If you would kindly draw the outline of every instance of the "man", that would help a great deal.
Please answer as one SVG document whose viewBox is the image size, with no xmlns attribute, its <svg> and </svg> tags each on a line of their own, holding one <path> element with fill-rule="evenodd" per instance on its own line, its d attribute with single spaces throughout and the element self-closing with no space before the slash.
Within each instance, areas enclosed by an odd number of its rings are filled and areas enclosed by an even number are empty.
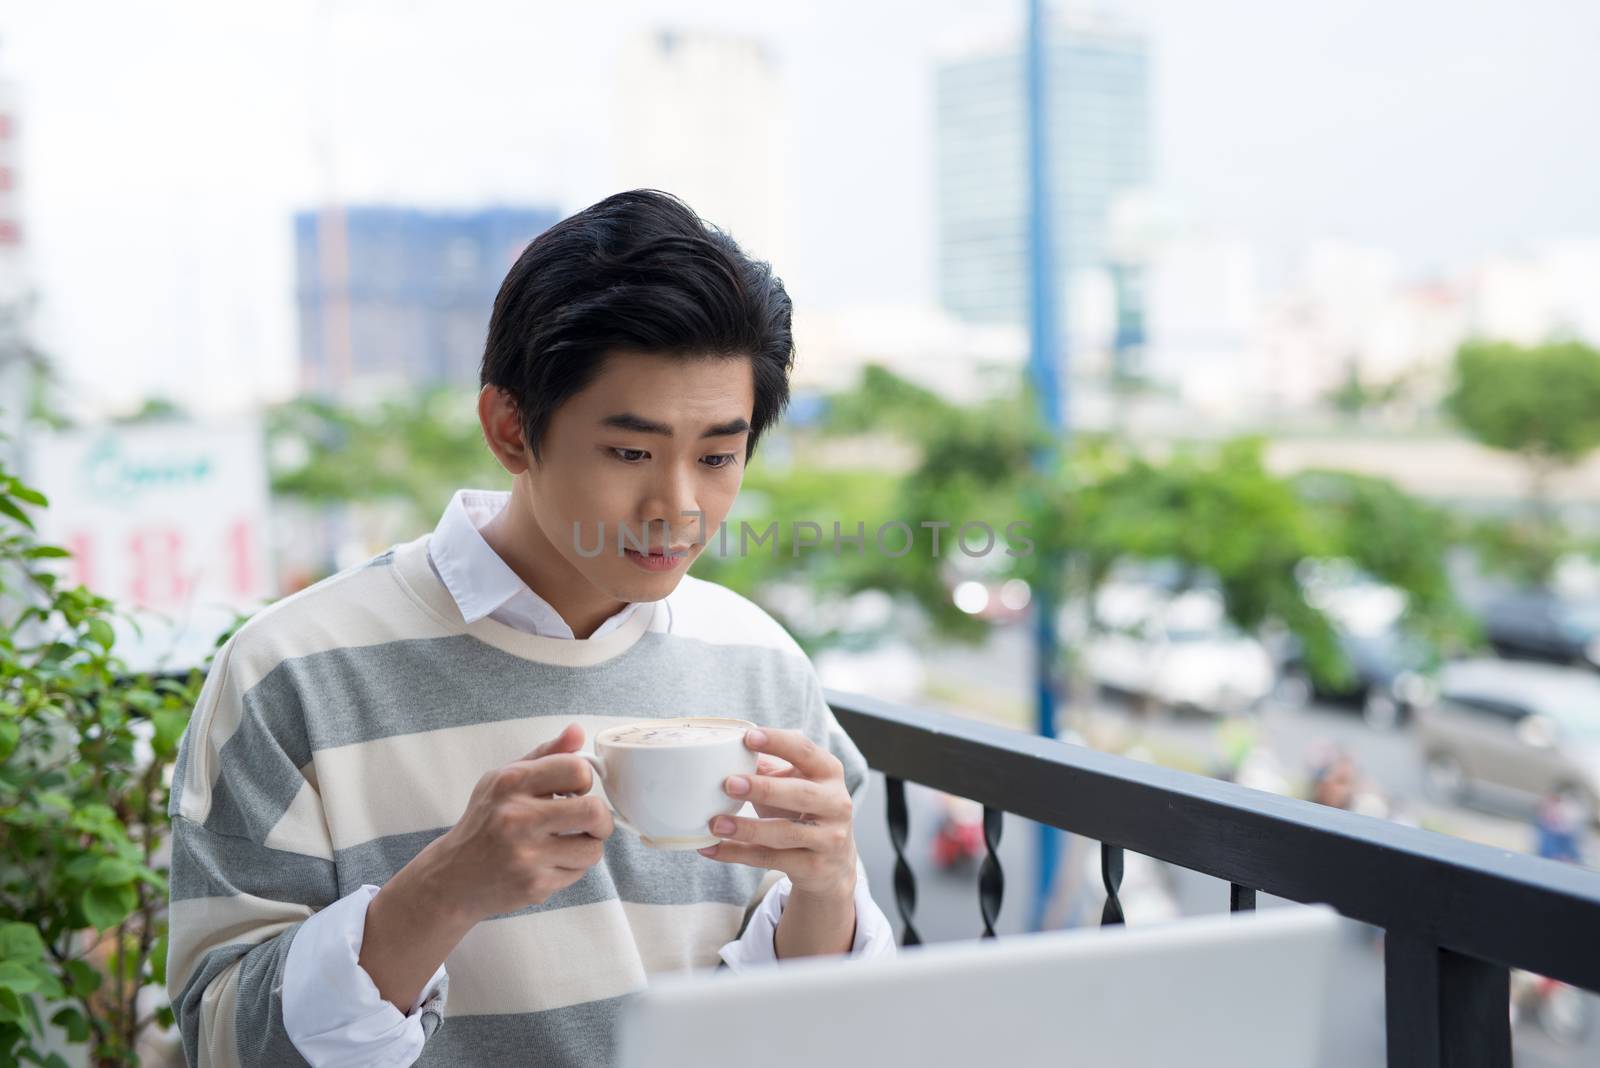
<svg viewBox="0 0 1600 1068">
<path fill-rule="evenodd" d="M 788 633 L 746 598 L 685 573 L 730 510 L 757 442 L 785 408 L 792 357 L 789 299 L 779 279 L 673 197 L 644 189 L 609 197 L 538 236 L 511 269 L 494 304 L 482 369 L 478 412 L 487 444 L 513 479 L 510 493 L 458 492 L 433 532 L 279 602 L 253 619 L 219 652 L 179 751 L 170 807 L 174 831 L 169 988 L 191 1065 L 606 1065 L 619 1013 L 651 973 L 815 955 L 893 953 L 892 931 L 868 894 L 850 823 L 866 779 L 864 761 L 828 710 L 813 668 Z M 631 719 L 726 715 L 759 723 L 745 743 L 762 754 L 755 777 L 731 777 L 723 788 L 751 805 L 707 828 L 723 842 L 698 852 L 658 852 L 616 828 L 578 751 L 595 730 Z"/>
</svg>

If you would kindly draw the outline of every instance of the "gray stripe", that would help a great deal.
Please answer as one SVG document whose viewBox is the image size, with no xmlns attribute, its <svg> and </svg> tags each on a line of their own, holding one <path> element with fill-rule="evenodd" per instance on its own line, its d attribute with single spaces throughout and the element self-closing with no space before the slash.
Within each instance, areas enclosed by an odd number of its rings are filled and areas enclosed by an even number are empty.
<svg viewBox="0 0 1600 1068">
<path fill-rule="evenodd" d="M 785 651 L 746 646 L 722 646 L 662 633 L 646 633 L 628 650 L 601 664 L 581 666 L 547 664 L 520 658 L 465 635 L 399 641 L 319 652 L 288 660 L 250 691 L 289 685 L 305 706 L 312 751 L 425 731 L 573 712 L 651 716 L 728 715 L 782 727 L 799 727 L 807 679 L 813 675 L 807 662 Z M 289 700 L 282 690 L 263 697 L 262 706 Z"/>
<path fill-rule="evenodd" d="M 216 947 L 205 954 L 173 1005 L 188 1065 L 200 1064 L 200 1008 L 207 985 L 242 956 L 235 1023 L 241 1065 L 246 1068 L 310 1068 L 289 1039 L 283 1027 L 281 997 L 276 991 L 281 987 L 284 962 L 291 942 L 301 925 L 297 923 L 259 944 L 232 944 Z"/>
<path fill-rule="evenodd" d="M 502 915 L 517 915 L 614 900 L 640 904 L 671 905 L 711 902 L 742 906 L 750 904 L 765 873 L 761 870 L 716 862 L 690 851 L 672 852 L 649 849 L 630 833 L 619 828 L 607 839 L 603 860 L 576 882 L 542 903 Z M 379 838 L 336 852 L 340 898 L 367 884 L 382 886 L 444 830 L 437 829 Z"/>
<path fill-rule="evenodd" d="M 453 1016 L 447 1003 L 443 1023 L 429 1039 L 415 1065 L 419 1068 L 485 1068 L 492 1066 L 530 1065 L 539 1068 L 605 1068 L 615 1063 L 617 1031 L 622 1012 L 635 995 L 626 995 L 538 1013 Z"/>
<path fill-rule="evenodd" d="M 341 897 L 334 861 L 268 848 L 247 839 L 213 833 L 180 816 L 173 820 L 170 884 L 172 901 L 209 897 L 230 896 L 243 893 L 272 900 L 321 908 Z"/>
<path fill-rule="evenodd" d="M 306 730 L 306 718 L 288 672 L 280 664 L 244 696 L 240 726 L 219 751 L 219 770 L 205 824 L 211 831 L 263 841 L 306 781 L 300 769 L 310 761 L 311 752 Z"/>
</svg>

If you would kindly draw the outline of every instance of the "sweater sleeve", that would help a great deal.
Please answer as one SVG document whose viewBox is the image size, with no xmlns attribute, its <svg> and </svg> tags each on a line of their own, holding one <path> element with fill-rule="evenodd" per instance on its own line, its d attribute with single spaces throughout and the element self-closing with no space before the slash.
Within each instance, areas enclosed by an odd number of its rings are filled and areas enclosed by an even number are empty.
<svg viewBox="0 0 1600 1068">
<path fill-rule="evenodd" d="M 218 654 L 182 740 L 174 770 L 169 812 L 173 828 L 167 982 L 187 1061 L 190 1065 L 295 1066 L 308 1064 L 284 1028 L 283 985 L 290 946 L 305 920 L 341 898 L 331 838 L 317 786 L 302 706 L 290 673 L 273 659 L 269 633 L 248 623 Z"/>
</svg>

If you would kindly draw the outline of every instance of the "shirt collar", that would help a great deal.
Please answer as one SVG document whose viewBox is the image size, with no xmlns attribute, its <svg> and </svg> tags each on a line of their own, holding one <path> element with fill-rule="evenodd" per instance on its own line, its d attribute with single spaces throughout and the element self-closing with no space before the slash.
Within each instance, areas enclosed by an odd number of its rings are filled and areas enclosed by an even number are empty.
<svg viewBox="0 0 1600 1068">
<path fill-rule="evenodd" d="M 430 555 L 441 579 L 452 594 L 465 622 L 471 624 L 487 616 L 519 592 L 524 590 L 537 597 L 484 539 L 479 529 L 504 508 L 510 499 L 510 493 L 463 489 L 454 494 L 439 520 L 429 545 Z M 549 608 L 548 603 L 539 598 L 539 602 Z"/>
</svg>

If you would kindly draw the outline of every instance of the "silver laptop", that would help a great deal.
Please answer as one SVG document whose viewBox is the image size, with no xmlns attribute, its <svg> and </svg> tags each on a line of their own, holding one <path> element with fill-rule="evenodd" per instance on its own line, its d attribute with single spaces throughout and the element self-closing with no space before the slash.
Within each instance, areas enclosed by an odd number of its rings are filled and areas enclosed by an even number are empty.
<svg viewBox="0 0 1600 1068">
<path fill-rule="evenodd" d="M 619 1068 L 934 1068 L 994 1064 L 1015 1068 L 1078 1066 L 1085 1068 L 1313 1068 L 1319 1051 L 1330 977 L 1343 920 L 1327 906 L 1283 906 L 1260 911 L 1182 920 L 1141 928 L 1087 929 L 904 949 L 890 960 L 800 959 L 749 970 L 660 977 L 634 999 L 621 1024 Z"/>
</svg>

